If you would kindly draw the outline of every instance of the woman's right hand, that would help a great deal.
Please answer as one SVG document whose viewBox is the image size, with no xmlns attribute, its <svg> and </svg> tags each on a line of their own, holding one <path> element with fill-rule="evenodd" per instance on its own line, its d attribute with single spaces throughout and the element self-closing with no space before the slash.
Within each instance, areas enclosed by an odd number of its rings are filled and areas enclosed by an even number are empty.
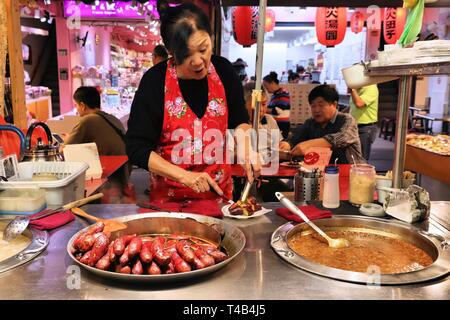
<svg viewBox="0 0 450 320">
<path fill-rule="evenodd" d="M 223 192 L 215 181 L 211 177 L 208 173 L 204 172 L 199 172 L 185 171 L 185 173 L 182 177 L 179 182 L 188 187 L 198 193 L 208 192 L 211 187 L 220 195 L 223 195 Z"/>
<path fill-rule="evenodd" d="M 282 151 L 287 151 L 287 152 L 291 151 L 291 147 L 289 143 L 285 141 L 281 141 L 279 145 L 279 150 Z"/>
</svg>

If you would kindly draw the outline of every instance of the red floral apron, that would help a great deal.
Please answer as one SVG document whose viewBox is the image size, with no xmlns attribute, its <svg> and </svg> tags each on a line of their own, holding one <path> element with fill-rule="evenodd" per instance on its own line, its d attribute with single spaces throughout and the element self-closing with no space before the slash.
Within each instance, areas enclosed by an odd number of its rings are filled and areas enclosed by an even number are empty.
<svg viewBox="0 0 450 320">
<path fill-rule="evenodd" d="M 206 112 L 200 120 L 184 100 L 179 86 L 176 69 L 173 61 L 169 59 L 166 73 L 164 107 L 164 117 L 161 137 L 156 151 L 166 160 L 188 171 L 201 172 L 207 172 L 230 199 L 232 195 L 232 189 L 231 168 L 229 164 L 225 164 L 226 156 L 225 139 L 228 126 L 228 110 L 224 87 L 212 63 L 210 64 L 207 77 L 208 87 L 208 103 Z M 222 201 L 214 192 L 199 193 L 179 183 L 152 173 L 151 182 L 150 202 L 161 207 L 168 202 L 181 202 L 185 200 L 203 200 L 208 199 Z M 220 135 L 221 141 L 210 137 L 212 132 L 215 137 Z M 219 149 L 213 148 L 219 143 L 221 143 Z M 215 152 L 220 149 L 219 153 Z"/>
</svg>

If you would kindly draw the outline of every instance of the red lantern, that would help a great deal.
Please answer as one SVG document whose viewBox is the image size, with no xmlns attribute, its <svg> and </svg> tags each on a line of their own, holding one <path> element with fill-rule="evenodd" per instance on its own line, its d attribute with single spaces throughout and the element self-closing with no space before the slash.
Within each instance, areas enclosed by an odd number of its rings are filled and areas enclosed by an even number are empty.
<svg viewBox="0 0 450 320">
<path fill-rule="evenodd" d="M 360 11 L 356 11 L 352 14 L 350 23 L 351 31 L 357 34 L 363 30 L 365 18 L 364 14 Z"/>
<path fill-rule="evenodd" d="M 329 47 L 333 47 L 343 41 L 346 32 L 347 22 L 346 13 L 347 15 L 347 8 L 343 7 L 318 7 L 316 13 L 316 17 L 315 22 L 317 38 L 320 43 Z"/>
<path fill-rule="evenodd" d="M 236 42 L 244 46 L 244 47 L 248 47 L 257 42 L 258 18 L 258 7 L 240 6 L 235 8 L 233 12 L 232 17 L 233 36 Z"/>
<path fill-rule="evenodd" d="M 384 15 L 384 39 L 387 44 L 393 44 L 397 42 L 401 35 L 403 31 L 405 25 L 406 19 L 406 8 L 393 8 L 385 8 Z"/>
<path fill-rule="evenodd" d="M 271 9 L 267 9 L 266 12 L 265 30 L 266 32 L 270 32 L 274 29 L 276 21 L 275 12 Z"/>
</svg>

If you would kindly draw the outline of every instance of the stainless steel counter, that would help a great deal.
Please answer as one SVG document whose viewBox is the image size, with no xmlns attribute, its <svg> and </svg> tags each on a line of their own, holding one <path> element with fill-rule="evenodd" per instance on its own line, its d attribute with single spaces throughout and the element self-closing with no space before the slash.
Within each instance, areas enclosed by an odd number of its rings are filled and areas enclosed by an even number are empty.
<svg viewBox="0 0 450 320">
<path fill-rule="evenodd" d="M 89 224 L 77 216 L 76 221 L 51 232 L 50 244 L 46 251 L 29 263 L 4 273 L 0 275 L 0 299 L 60 299 L 64 300 L 83 299 L 221 299 L 251 300 L 266 299 L 450 299 L 450 276 L 430 283 L 400 286 L 371 287 L 334 280 L 314 275 L 296 268 L 282 261 L 270 248 L 270 237 L 275 229 L 287 221 L 272 212 L 262 217 L 246 220 L 226 219 L 240 228 L 245 234 L 247 242 L 244 252 L 227 266 L 211 275 L 191 281 L 161 285 L 130 284 L 107 281 L 81 269 L 79 279 L 79 290 L 77 286 L 77 268 L 66 253 L 66 246 L 69 239 L 75 232 Z M 91 214 L 107 218 L 136 213 L 138 208 L 134 205 L 88 205 L 83 208 Z M 449 237 L 448 232 L 438 226 L 432 219 L 419 225 L 423 229 Z M 278 208 L 278 203 L 263 204 L 268 208 Z"/>
</svg>

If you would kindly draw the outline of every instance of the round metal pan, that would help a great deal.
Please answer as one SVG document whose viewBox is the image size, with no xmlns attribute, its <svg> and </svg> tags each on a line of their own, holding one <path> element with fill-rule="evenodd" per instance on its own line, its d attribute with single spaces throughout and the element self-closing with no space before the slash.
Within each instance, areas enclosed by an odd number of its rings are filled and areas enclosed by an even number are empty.
<svg viewBox="0 0 450 320">
<path fill-rule="evenodd" d="M 190 279 L 212 273 L 224 267 L 234 259 L 244 248 L 246 241 L 245 237 L 242 231 L 231 224 L 222 221 L 218 219 L 194 214 L 168 212 L 157 212 L 153 213 L 137 214 L 120 217 L 116 219 L 127 224 L 127 229 L 111 234 L 111 240 L 125 234 L 160 234 L 183 233 L 213 242 L 220 241 L 217 237 L 217 229 L 222 233 L 221 245 L 227 252 L 229 258 L 222 262 L 206 268 L 183 273 L 177 273 L 164 275 L 144 275 L 122 274 L 110 271 L 104 271 L 82 264 L 71 254 L 70 249 L 75 238 L 82 232 L 87 230 L 87 228 L 81 230 L 71 237 L 67 245 L 67 252 L 70 258 L 77 264 L 100 277 L 116 280 L 158 283 Z"/>
<path fill-rule="evenodd" d="M 26 248 L 15 255 L 11 257 L 0 262 L 0 273 L 4 272 L 28 262 L 35 258 L 38 255 L 45 250 L 49 242 L 49 237 L 47 232 L 33 229 L 29 227 L 21 234 L 32 240 Z M 0 217 L 0 228 L 6 227 L 7 223 L 11 221 L 16 216 L 5 216 Z"/>
<path fill-rule="evenodd" d="M 433 263 L 429 266 L 421 270 L 398 274 L 384 274 L 353 272 L 330 267 L 313 262 L 295 253 L 288 245 L 288 240 L 295 234 L 299 232 L 307 234 L 313 232 L 311 228 L 305 223 L 297 224 L 287 223 L 278 228 L 272 235 L 271 240 L 271 245 L 273 249 L 282 259 L 295 266 L 312 273 L 327 277 L 350 282 L 372 285 L 395 285 L 417 283 L 433 280 L 448 275 L 450 270 L 450 258 L 449 245 L 444 238 L 424 232 L 408 224 L 398 221 L 387 221 L 383 219 L 369 217 L 351 216 L 336 216 L 331 218 L 314 221 L 315 224 L 324 230 L 353 230 L 359 232 L 365 232 L 374 233 L 403 240 L 413 244 L 426 252 L 433 259 Z"/>
</svg>

